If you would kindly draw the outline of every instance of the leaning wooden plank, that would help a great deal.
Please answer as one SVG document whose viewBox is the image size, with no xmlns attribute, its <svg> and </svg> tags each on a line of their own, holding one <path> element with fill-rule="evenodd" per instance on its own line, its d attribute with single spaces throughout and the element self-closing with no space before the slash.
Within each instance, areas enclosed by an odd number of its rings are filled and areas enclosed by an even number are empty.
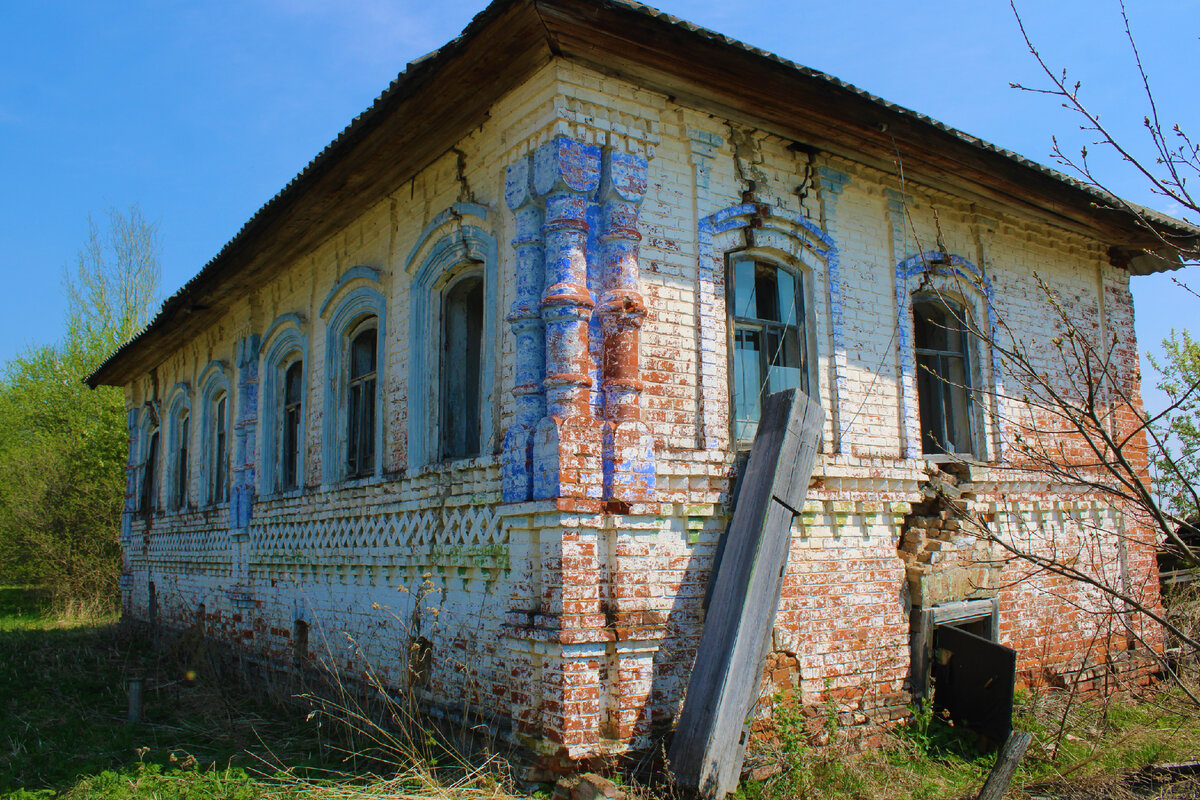
<svg viewBox="0 0 1200 800">
<path fill-rule="evenodd" d="M 997 757 L 995 764 L 976 800 L 1000 800 L 1007 788 L 1032 738 L 1031 733 L 1020 731 L 1013 731 L 1009 736 Z"/>
<path fill-rule="evenodd" d="M 763 664 L 779 599 L 794 514 L 803 504 L 815 460 L 824 415 L 819 405 L 802 393 L 790 390 L 767 397 L 724 548 L 719 572 L 709 580 L 715 583 L 688 691 L 668 757 L 679 788 L 709 798 L 719 798 L 735 789 L 744 757 L 747 722 L 757 700 Z"/>
</svg>

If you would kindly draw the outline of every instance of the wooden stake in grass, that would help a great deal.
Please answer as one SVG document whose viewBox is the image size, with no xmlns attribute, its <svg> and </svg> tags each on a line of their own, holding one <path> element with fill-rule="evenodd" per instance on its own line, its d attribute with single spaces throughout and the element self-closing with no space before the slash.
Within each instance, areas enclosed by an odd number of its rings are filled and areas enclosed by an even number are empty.
<svg viewBox="0 0 1200 800">
<path fill-rule="evenodd" d="M 994 766 L 984 786 L 978 796 L 977 800 L 1000 800 L 1008 786 L 1032 738 L 1032 733 L 1021 731 L 1012 731 L 998 755 Z"/>
<path fill-rule="evenodd" d="M 128 701 L 128 721 L 131 723 L 137 723 L 141 721 L 143 689 L 143 681 L 141 677 L 130 677 L 127 679 Z"/>
</svg>

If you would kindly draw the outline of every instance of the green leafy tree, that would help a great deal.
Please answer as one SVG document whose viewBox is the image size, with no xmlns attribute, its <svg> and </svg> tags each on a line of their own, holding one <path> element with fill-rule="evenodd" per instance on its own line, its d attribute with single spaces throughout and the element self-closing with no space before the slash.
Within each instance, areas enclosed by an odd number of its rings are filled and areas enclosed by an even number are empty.
<svg viewBox="0 0 1200 800">
<path fill-rule="evenodd" d="M 106 230 L 89 218 L 89 238 L 74 264 L 64 272 L 63 287 L 68 300 L 63 341 L 58 344 L 34 347 L 7 363 L 0 378 L 0 566 L 8 578 L 42 584 L 61 601 L 115 600 L 120 558 L 118 534 L 124 494 L 127 439 L 122 391 L 112 387 L 89 390 L 82 380 L 112 352 L 146 324 L 153 305 L 159 277 L 159 247 L 156 224 L 147 221 L 135 205 L 125 211 L 109 209 Z"/>
<path fill-rule="evenodd" d="M 1153 451 L 1157 490 L 1173 513 L 1179 518 L 1197 523 L 1200 519 L 1200 343 L 1193 339 L 1187 330 L 1173 332 L 1163 342 L 1162 359 L 1151 359 L 1156 369 L 1164 376 L 1158 387 L 1170 398 L 1170 413 L 1163 417 L 1163 447 Z"/>
</svg>

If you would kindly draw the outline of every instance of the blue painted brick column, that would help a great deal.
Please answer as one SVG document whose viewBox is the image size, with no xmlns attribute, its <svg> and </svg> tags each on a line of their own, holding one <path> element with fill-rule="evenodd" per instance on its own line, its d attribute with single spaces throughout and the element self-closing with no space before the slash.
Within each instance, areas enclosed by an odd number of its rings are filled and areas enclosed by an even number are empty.
<svg viewBox="0 0 1200 800">
<path fill-rule="evenodd" d="M 230 533 L 235 536 L 248 536 L 255 493 L 255 461 L 257 445 L 258 354 L 259 336 L 254 335 L 238 340 L 236 348 L 238 399 L 238 413 L 235 425 L 235 446 L 230 511 Z"/>
<path fill-rule="evenodd" d="M 511 241 L 516 252 L 515 299 L 507 318 L 515 337 L 515 382 L 513 393 L 516 399 L 516 418 L 505 434 L 502 467 L 502 490 L 504 502 L 522 502 L 532 498 L 533 433 L 539 421 L 546 416 L 546 403 L 543 384 L 546 364 L 544 325 L 539 307 L 545 285 L 544 243 L 542 230 L 543 211 L 532 186 L 532 166 L 529 157 L 524 157 L 507 168 L 505 188 L 506 204 L 513 210 L 515 219 L 515 238 Z"/>
<path fill-rule="evenodd" d="M 640 330 L 646 314 L 644 299 L 640 292 L 638 215 L 647 185 L 648 162 L 643 157 L 610 150 L 605 154 L 600 195 L 601 207 L 600 251 L 603 292 L 597 311 L 603 326 L 603 385 L 604 421 L 602 429 L 603 499 L 633 502 L 650 500 L 655 487 L 655 458 L 653 437 L 640 417 L 640 398 L 642 387 L 639 358 Z"/>
<path fill-rule="evenodd" d="M 589 199 L 599 186 L 600 148 L 560 136 L 538 148 L 533 157 L 533 187 L 545 204 L 544 240 L 546 288 L 539 306 L 545 328 L 545 377 L 546 415 L 535 428 L 533 455 L 533 499 L 601 497 L 601 482 L 590 478 L 600 474 L 600 441 L 590 408 L 589 320 L 594 303 L 587 287 L 586 251 L 588 231 L 587 214 Z"/>
</svg>

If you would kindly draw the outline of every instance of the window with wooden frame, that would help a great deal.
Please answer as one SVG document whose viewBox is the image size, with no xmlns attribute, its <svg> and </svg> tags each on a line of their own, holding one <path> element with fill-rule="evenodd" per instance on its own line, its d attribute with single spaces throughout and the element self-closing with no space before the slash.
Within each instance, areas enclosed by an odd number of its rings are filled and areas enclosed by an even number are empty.
<svg viewBox="0 0 1200 800">
<path fill-rule="evenodd" d="M 377 386 L 377 328 L 375 318 L 371 317 L 359 324 L 351 333 L 347 356 L 346 431 L 346 478 L 365 477 L 375 472 L 376 402 Z"/>
<path fill-rule="evenodd" d="M 442 459 L 458 459 L 479 456 L 481 447 L 480 425 L 484 295 L 483 276 L 472 273 L 451 284 L 443 293 L 442 309 L 443 313 L 441 361 L 440 451 Z"/>
<path fill-rule="evenodd" d="M 283 372 L 279 441 L 278 480 L 280 490 L 292 490 L 299 487 L 302 434 L 302 411 L 304 386 L 303 377 L 303 361 L 298 359 L 289 363 Z"/>
<path fill-rule="evenodd" d="M 261 491 L 266 494 L 299 490 L 304 483 L 305 431 L 307 396 L 307 342 L 305 317 L 296 313 L 286 313 L 279 316 L 269 329 L 260 352 L 261 437 L 259 443 L 260 462 L 256 477 Z M 347 344 L 343 332 L 331 331 L 330 375 L 344 375 L 342 354 Z M 339 411 L 328 411 L 334 422 L 332 438 L 340 442 L 345 416 Z M 330 402 L 336 404 L 343 395 L 344 381 L 338 380 L 336 388 L 331 387 Z M 337 475 L 340 479 L 344 453 L 340 444 L 330 458 L 338 466 Z"/>
<path fill-rule="evenodd" d="M 138 504 L 138 512 L 144 515 L 152 514 L 156 505 L 159 441 L 159 425 L 152 411 L 148 409 L 143 416 L 139 438 L 142 444 Z"/>
<path fill-rule="evenodd" d="M 209 433 L 209 441 L 211 465 L 210 472 L 211 477 L 208 489 L 210 503 L 226 502 L 229 498 L 228 449 L 228 392 L 221 390 L 211 402 L 211 429 Z"/>
<path fill-rule="evenodd" d="M 939 295 L 918 295 L 913 298 L 913 314 L 917 388 L 923 451 L 925 455 L 971 456 L 975 453 L 974 420 L 970 350 L 971 340 L 965 307 Z"/>
<path fill-rule="evenodd" d="M 228 502 L 230 494 L 230 417 L 232 405 L 229 377 L 224 362 L 212 361 L 201 373 L 196 384 L 200 387 L 199 441 L 200 447 L 198 463 L 200 479 L 198 483 L 204 504 L 213 505 Z"/>
<path fill-rule="evenodd" d="M 809 393 L 809 339 L 806 320 L 804 277 L 802 273 L 767 259 L 743 256 L 731 259 L 728 275 L 728 306 L 731 322 L 731 355 L 732 413 L 735 442 L 744 446 L 752 442 L 759 422 L 762 400 L 767 395 L 790 387 Z"/>
<path fill-rule="evenodd" d="M 171 508 L 178 510 L 186 509 L 188 502 L 189 461 L 190 439 L 190 411 L 186 408 L 181 408 L 172 415 L 172 437 L 173 451 L 172 455 Z"/>
</svg>

